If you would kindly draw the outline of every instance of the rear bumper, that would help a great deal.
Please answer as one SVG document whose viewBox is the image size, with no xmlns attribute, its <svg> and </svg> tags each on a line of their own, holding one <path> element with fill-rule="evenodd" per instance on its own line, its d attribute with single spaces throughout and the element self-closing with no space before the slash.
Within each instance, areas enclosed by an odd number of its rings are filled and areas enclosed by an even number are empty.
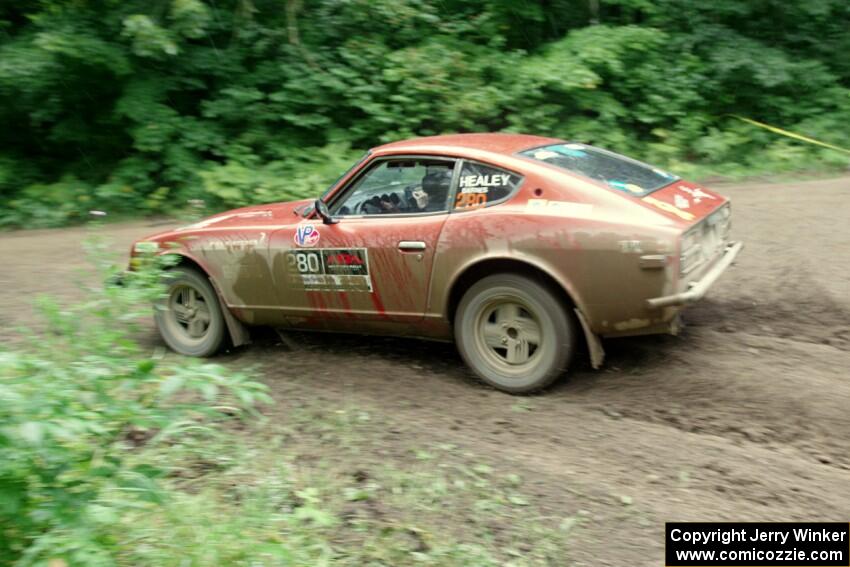
<svg viewBox="0 0 850 567">
<path fill-rule="evenodd" d="M 684 305 L 700 300 L 714 283 L 734 261 L 743 246 L 743 242 L 734 242 L 727 245 L 723 255 L 707 273 L 700 280 L 690 283 L 687 291 L 671 295 L 658 297 L 646 300 L 648 307 L 653 309 L 671 306 Z"/>
</svg>

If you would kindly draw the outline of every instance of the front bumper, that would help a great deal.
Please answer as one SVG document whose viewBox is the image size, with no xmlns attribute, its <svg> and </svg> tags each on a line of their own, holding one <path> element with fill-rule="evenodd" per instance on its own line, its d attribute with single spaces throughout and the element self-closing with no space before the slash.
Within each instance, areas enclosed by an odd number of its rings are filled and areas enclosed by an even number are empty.
<svg viewBox="0 0 850 567">
<path fill-rule="evenodd" d="M 671 306 L 684 305 L 700 300 L 714 283 L 733 262 L 743 247 L 743 242 L 732 242 L 726 246 L 723 255 L 707 273 L 699 280 L 690 283 L 687 291 L 671 295 L 658 297 L 646 300 L 648 307 L 653 309 Z"/>
</svg>

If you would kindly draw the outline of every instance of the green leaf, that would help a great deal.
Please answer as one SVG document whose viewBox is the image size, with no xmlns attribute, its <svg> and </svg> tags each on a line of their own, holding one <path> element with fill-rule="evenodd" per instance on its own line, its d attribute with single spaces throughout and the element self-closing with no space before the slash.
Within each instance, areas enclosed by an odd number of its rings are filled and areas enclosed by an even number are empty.
<svg viewBox="0 0 850 567">
<path fill-rule="evenodd" d="M 30 444 L 37 445 L 43 441 L 45 430 L 44 424 L 40 422 L 29 421 L 21 424 L 18 428 L 18 432 L 21 438 Z"/>
</svg>

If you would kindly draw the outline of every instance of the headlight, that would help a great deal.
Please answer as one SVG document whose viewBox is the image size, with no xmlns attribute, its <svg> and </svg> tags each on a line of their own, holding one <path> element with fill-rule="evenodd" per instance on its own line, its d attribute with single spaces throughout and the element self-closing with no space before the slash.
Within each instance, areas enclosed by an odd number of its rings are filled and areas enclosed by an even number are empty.
<svg viewBox="0 0 850 567">
<path fill-rule="evenodd" d="M 700 231 L 696 229 L 692 229 L 683 235 L 681 249 L 683 253 L 699 245 L 699 241 Z"/>
<path fill-rule="evenodd" d="M 134 253 L 143 254 L 149 254 L 157 252 L 159 248 L 159 243 L 154 241 L 141 241 L 134 244 L 133 251 Z"/>
<path fill-rule="evenodd" d="M 683 234 L 681 239 L 680 270 L 681 275 L 687 274 L 706 261 L 721 253 L 724 245 L 729 239 L 731 227 L 731 206 L 727 203 L 710 215 L 703 221 Z"/>
<path fill-rule="evenodd" d="M 731 233 L 732 220 L 731 219 L 731 204 L 728 203 L 722 207 L 720 211 L 721 222 L 720 231 L 720 235 L 723 242 L 728 241 Z"/>
</svg>

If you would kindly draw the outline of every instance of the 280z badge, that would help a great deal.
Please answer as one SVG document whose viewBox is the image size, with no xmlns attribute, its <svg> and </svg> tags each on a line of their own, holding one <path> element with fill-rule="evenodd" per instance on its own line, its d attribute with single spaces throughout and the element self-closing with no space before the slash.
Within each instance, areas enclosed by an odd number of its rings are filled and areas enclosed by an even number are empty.
<svg viewBox="0 0 850 567">
<path fill-rule="evenodd" d="M 313 247 L 320 241 L 320 232 L 311 224 L 305 224 L 307 225 L 297 226 L 294 238 L 295 244 L 300 247 Z"/>
</svg>

